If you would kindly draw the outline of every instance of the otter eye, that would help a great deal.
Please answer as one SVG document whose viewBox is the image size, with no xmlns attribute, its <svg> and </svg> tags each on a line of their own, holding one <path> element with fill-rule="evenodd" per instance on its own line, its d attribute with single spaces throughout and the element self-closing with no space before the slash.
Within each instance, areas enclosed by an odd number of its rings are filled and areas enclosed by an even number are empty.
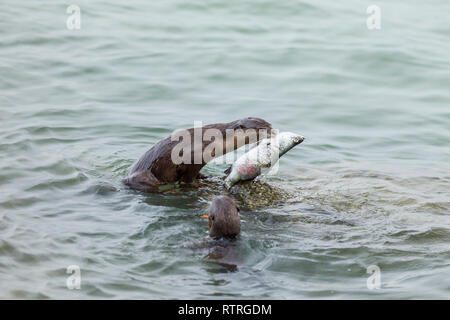
<svg viewBox="0 0 450 320">
<path fill-rule="evenodd" d="M 210 216 L 210 218 L 213 222 L 214 220 L 214 216 Z"/>
</svg>

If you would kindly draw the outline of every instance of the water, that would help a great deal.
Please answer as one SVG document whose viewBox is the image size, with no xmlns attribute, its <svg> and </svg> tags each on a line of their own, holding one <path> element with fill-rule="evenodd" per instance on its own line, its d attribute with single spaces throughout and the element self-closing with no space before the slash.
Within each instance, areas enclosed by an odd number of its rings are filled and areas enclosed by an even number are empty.
<svg viewBox="0 0 450 320">
<path fill-rule="evenodd" d="M 344 4 L 331 1 L 180 1 L 76 1 L 81 9 L 81 30 L 66 29 L 66 4 L 59 1 L 2 1 L 0 8 L 0 226 L 0 298 L 140 298 L 282 298 L 299 299 L 322 298 L 378 299 L 407 298 L 450 298 L 450 274 L 450 29 L 448 0 L 395 2 L 384 0 L 375 1 L 381 9 L 381 30 L 368 30 L 366 24 L 368 1 L 348 1 Z M 302 134 L 308 139 L 281 159 L 279 175 L 263 180 L 297 195 L 285 204 L 241 211 L 243 233 L 223 260 L 207 257 L 209 248 L 194 248 L 207 234 L 207 223 L 198 216 L 204 213 L 210 200 L 206 193 L 190 189 L 174 194 L 145 194 L 128 190 L 120 181 L 134 161 L 156 142 L 178 128 L 192 127 L 194 121 L 209 123 L 234 120 L 246 116 L 259 116 L 271 122 L 276 128 Z M 81 269 L 81 290 L 68 290 L 66 267 L 77 264 Z M 368 266 L 377 265 L 381 271 L 381 290 L 367 289 Z M 221 175 L 222 166 L 208 165 L 206 173 Z"/>
</svg>

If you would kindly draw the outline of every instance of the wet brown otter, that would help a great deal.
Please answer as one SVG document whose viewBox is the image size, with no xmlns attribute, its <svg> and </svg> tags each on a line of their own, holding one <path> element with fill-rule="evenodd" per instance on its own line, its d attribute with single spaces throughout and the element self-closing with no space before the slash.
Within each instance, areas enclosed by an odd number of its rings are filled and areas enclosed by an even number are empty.
<svg viewBox="0 0 450 320">
<path fill-rule="evenodd" d="M 125 184 L 134 189 L 146 191 L 155 191 L 159 186 L 176 182 L 192 183 L 197 178 L 201 177 L 199 171 L 209 162 L 202 158 L 199 163 L 195 161 L 194 151 L 187 155 L 190 161 L 175 164 L 172 160 L 172 151 L 179 143 L 179 141 L 173 141 L 170 135 L 157 143 L 142 156 L 132 167 L 128 175 L 123 181 Z M 219 142 L 223 149 L 222 154 L 235 150 L 245 144 L 251 142 L 245 130 L 250 129 L 256 130 L 257 136 L 257 140 L 261 139 L 259 130 L 263 130 L 269 134 L 272 128 L 271 124 L 262 119 L 253 117 L 249 117 L 227 123 L 219 123 L 207 125 L 200 128 L 195 128 L 197 130 L 201 130 L 201 137 L 206 129 L 215 129 L 220 133 L 224 140 Z M 206 141 L 202 139 L 200 147 L 202 152 L 207 148 L 212 151 L 215 143 L 219 143 L 214 139 L 210 139 L 213 141 Z M 194 127 L 184 131 L 188 132 L 191 138 L 191 144 L 195 145 L 194 138 Z M 226 135 L 230 129 L 235 132 L 231 137 Z M 214 151 L 210 154 L 213 158 L 216 156 Z"/>
<path fill-rule="evenodd" d="M 214 198 L 211 204 L 208 216 L 202 216 L 208 218 L 209 228 L 209 233 L 210 237 L 215 239 L 222 238 L 233 238 L 237 236 L 240 232 L 240 220 L 239 209 L 231 198 L 227 196 L 219 196 Z"/>
</svg>

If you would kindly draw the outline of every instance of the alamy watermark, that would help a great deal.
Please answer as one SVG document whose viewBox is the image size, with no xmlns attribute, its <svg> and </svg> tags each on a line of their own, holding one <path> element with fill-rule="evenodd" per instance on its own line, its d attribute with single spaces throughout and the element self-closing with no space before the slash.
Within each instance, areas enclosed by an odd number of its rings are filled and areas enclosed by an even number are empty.
<svg viewBox="0 0 450 320">
<path fill-rule="evenodd" d="M 79 6 L 77 5 L 72 4 L 67 7 L 66 12 L 66 13 L 71 15 L 66 19 L 66 28 L 70 30 L 81 29 L 81 10 Z"/>
<path fill-rule="evenodd" d="M 379 6 L 375 5 L 371 5 L 366 9 L 366 13 L 371 15 L 367 17 L 366 21 L 366 25 L 369 30 L 380 30 L 381 28 L 381 10 Z"/>
<path fill-rule="evenodd" d="M 381 269 L 376 265 L 371 265 L 367 267 L 366 272 L 372 275 L 366 280 L 367 287 L 369 290 L 380 289 L 381 287 Z"/>
<path fill-rule="evenodd" d="M 72 290 L 77 289 L 77 290 L 81 289 L 81 270 L 79 266 L 77 265 L 71 265 L 67 267 L 66 272 L 66 273 L 71 275 L 66 279 L 66 285 L 69 290 Z"/>
<path fill-rule="evenodd" d="M 69 16 L 66 21 L 66 25 L 67 29 L 72 30 L 77 30 L 81 29 L 81 10 L 79 6 L 74 4 L 72 4 L 67 7 L 66 12 Z M 369 30 L 381 30 L 381 8 L 377 5 L 371 5 L 367 7 L 366 12 L 369 15 L 366 20 L 366 25 Z"/>
</svg>

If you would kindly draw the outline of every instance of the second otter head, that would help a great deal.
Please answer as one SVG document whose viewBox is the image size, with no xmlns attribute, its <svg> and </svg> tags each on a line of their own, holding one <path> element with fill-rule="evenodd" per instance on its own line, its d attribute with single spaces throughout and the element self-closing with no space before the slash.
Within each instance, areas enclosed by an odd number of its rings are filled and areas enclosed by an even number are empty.
<svg viewBox="0 0 450 320">
<path fill-rule="evenodd" d="M 223 237 L 228 238 L 233 238 L 237 236 L 240 232 L 240 220 L 239 209 L 231 198 L 227 196 L 219 196 L 214 198 L 211 204 L 208 217 L 209 227 L 209 233 L 210 237 L 218 239 Z"/>
</svg>

